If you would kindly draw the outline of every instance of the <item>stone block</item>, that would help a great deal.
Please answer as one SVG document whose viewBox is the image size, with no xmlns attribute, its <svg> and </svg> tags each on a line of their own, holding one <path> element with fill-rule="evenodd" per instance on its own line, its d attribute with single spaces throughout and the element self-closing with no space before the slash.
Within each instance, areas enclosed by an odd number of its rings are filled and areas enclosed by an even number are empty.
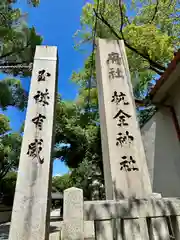
<svg viewBox="0 0 180 240">
<path fill-rule="evenodd" d="M 63 221 L 64 219 L 62 230 L 62 240 L 83 240 L 84 238 L 84 227 L 83 210 L 84 212 L 83 205 L 83 191 L 80 189 L 76 188 L 72 188 L 66 189 L 64 192 L 64 208 Z"/>
</svg>

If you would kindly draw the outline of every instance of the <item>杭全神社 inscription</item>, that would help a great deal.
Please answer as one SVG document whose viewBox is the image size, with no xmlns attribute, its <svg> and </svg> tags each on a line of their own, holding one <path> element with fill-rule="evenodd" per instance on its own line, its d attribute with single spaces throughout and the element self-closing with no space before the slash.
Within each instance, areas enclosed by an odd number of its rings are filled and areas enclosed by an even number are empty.
<svg viewBox="0 0 180 240">
<path fill-rule="evenodd" d="M 124 77 L 121 68 L 122 61 L 118 53 L 114 52 L 112 52 L 108 54 L 107 64 L 110 66 L 110 64 L 117 65 L 117 66 L 108 68 L 109 70 L 108 75 L 109 73 L 109 79 L 113 80 L 114 79 L 119 79 L 124 82 Z M 119 146 L 123 147 L 128 144 L 132 144 L 134 140 L 134 136 L 130 135 L 129 131 L 127 129 L 124 134 L 123 132 L 118 132 L 116 138 L 116 146 L 119 147 Z M 129 114 L 123 109 L 119 108 L 115 115 L 114 117 L 113 115 L 113 119 L 118 119 L 118 121 L 117 126 L 123 128 L 121 127 L 125 127 L 127 128 L 129 126 L 128 121 L 132 116 Z M 136 166 L 135 168 L 136 160 L 131 156 L 129 157 L 129 161 L 127 156 L 123 156 L 121 161 L 120 164 L 120 170 L 131 171 L 137 171 L 139 170 Z M 121 92 L 118 93 L 116 90 L 114 90 L 111 102 L 116 104 L 117 107 L 121 104 L 125 106 L 129 105 L 127 98 L 125 93 Z"/>
<path fill-rule="evenodd" d="M 123 156 L 122 158 L 121 156 L 122 160 L 120 163 L 120 170 L 124 170 L 123 169 L 126 171 L 136 171 L 140 170 L 136 167 L 135 166 L 136 162 L 133 158 L 132 156 L 128 157 L 127 156 Z"/>
<path fill-rule="evenodd" d="M 114 95 L 113 93 L 111 102 L 115 102 L 117 106 L 121 101 L 122 101 L 124 105 L 129 105 L 129 102 L 125 100 L 126 96 L 126 94 L 125 94 L 122 92 L 121 91 L 118 95 L 117 91 L 114 91 Z"/>
<path fill-rule="evenodd" d="M 121 132 L 117 134 L 118 136 L 116 139 L 117 143 L 116 141 L 116 144 L 118 147 L 120 145 L 122 148 L 123 144 L 131 144 L 133 142 L 134 138 L 132 135 L 131 136 L 127 130 L 124 135 L 122 132 L 121 134 Z"/>
</svg>

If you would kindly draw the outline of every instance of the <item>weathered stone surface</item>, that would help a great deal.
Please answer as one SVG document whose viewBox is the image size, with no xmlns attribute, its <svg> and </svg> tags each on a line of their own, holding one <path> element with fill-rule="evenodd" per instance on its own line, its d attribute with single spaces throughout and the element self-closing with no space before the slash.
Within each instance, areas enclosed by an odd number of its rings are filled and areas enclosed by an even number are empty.
<svg viewBox="0 0 180 240">
<path fill-rule="evenodd" d="M 157 198 L 155 199 L 159 198 L 163 198 L 162 197 L 161 193 L 151 193 L 149 196 L 149 198 Z"/>
<path fill-rule="evenodd" d="M 66 189 L 64 192 L 64 213 L 63 218 L 66 220 L 79 219 L 83 219 L 83 191 L 80 189 L 73 187 L 72 188 Z"/>
<path fill-rule="evenodd" d="M 141 218 L 152 217 L 175 216 L 180 216 L 180 199 L 174 198 L 151 198 L 149 199 L 141 199 L 121 200 L 117 202 L 113 200 L 103 201 L 94 201 L 90 202 L 90 201 L 84 203 L 84 220 L 102 220 L 120 218 L 126 219 L 129 218 Z"/>
<path fill-rule="evenodd" d="M 150 227 L 151 239 L 153 240 L 157 240 L 161 239 L 166 240 L 170 240 L 168 226 L 166 220 L 166 218 L 164 217 L 160 217 L 156 218 L 151 218 L 151 223 Z"/>
<path fill-rule="evenodd" d="M 127 219 L 129 220 L 124 220 L 124 231 L 126 238 L 126 239 L 131 240 L 137 239 L 138 240 L 149 240 L 148 232 L 147 227 L 146 220 L 144 219 Z"/>
<path fill-rule="evenodd" d="M 139 126 L 137 121 L 136 114 L 128 65 L 125 52 L 123 41 L 112 41 L 99 39 L 98 42 L 96 66 L 98 89 L 101 132 L 104 170 L 106 191 L 106 199 L 121 199 L 131 197 L 141 198 L 146 196 L 152 192 L 150 180 L 143 146 Z"/>
<path fill-rule="evenodd" d="M 66 189 L 64 192 L 64 211 L 63 220 L 62 235 L 62 240 L 83 240 L 84 238 L 84 229 L 83 210 L 83 190 L 79 189 L 73 187 L 73 188 Z"/>
<path fill-rule="evenodd" d="M 96 238 L 99 240 L 111 240 L 115 239 L 113 237 L 113 224 L 111 220 L 107 220 L 105 221 L 96 221 L 95 226 L 96 224 L 95 230 L 96 228 Z"/>
<path fill-rule="evenodd" d="M 168 205 L 166 201 L 165 203 L 165 199 L 161 198 L 161 194 L 159 193 L 152 193 L 151 195 L 151 199 L 148 201 L 151 202 L 151 203 L 148 210 L 151 211 L 154 216 L 156 216 L 156 217 L 152 217 L 150 220 L 149 230 L 150 234 L 152 240 L 157 240 L 161 239 L 166 240 L 170 240 L 169 233 L 169 231 L 167 221 L 167 215 L 170 214 L 171 210 L 169 207 L 169 203 Z M 158 212 L 160 216 L 162 215 L 164 217 L 157 217 L 158 216 Z M 161 215 L 160 214 L 161 212 Z"/>
<path fill-rule="evenodd" d="M 84 236 L 83 225 L 84 224 L 83 221 L 73 220 L 70 221 L 64 220 L 63 224 L 62 233 L 62 240 L 84 240 Z"/>
<path fill-rule="evenodd" d="M 177 216 L 171 219 L 172 220 L 172 224 L 174 231 L 174 235 L 175 239 L 180 239 L 180 216 Z"/>
<path fill-rule="evenodd" d="M 48 217 L 50 216 L 49 209 L 50 197 L 49 184 L 52 172 L 52 160 L 51 155 L 53 139 L 54 112 L 56 92 L 56 87 L 57 83 L 56 79 L 57 63 L 57 48 L 55 47 L 37 46 L 35 56 L 31 82 L 25 125 L 24 133 L 21 151 L 17 182 L 12 215 L 9 240 L 44 240 L 48 238 Z M 42 130 L 39 129 L 32 120 L 39 115 L 40 114 L 47 117 L 43 119 Z M 46 72 L 46 77 L 45 81 L 38 81 L 39 70 L 40 72 L 44 69 Z M 28 146 L 33 143 L 30 150 Z M 44 140 L 40 145 L 40 139 Z M 48 102 L 48 104 L 44 103 L 43 107 L 43 101 Z M 35 152 L 31 149 L 35 147 Z M 34 142 L 36 138 L 38 142 Z M 42 149 L 38 149 L 41 145 Z M 49 95 L 43 95 L 45 93 Z"/>
<path fill-rule="evenodd" d="M 94 240 L 95 238 L 95 234 L 94 221 L 84 221 L 84 239 L 87 240 Z"/>
</svg>

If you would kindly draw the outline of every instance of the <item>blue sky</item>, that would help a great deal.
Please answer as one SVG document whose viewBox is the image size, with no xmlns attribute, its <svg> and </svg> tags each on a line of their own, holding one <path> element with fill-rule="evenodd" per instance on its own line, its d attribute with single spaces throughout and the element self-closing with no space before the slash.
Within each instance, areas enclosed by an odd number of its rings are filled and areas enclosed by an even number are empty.
<svg viewBox="0 0 180 240">
<path fill-rule="evenodd" d="M 72 100 L 76 97 L 77 93 L 77 86 L 70 81 L 70 77 L 73 70 L 77 70 L 83 66 L 83 62 L 86 55 L 73 49 L 74 41 L 72 37 L 76 30 L 80 28 L 80 17 L 83 6 L 85 2 L 84 0 L 70 0 L 66 1 L 56 0 L 42 0 L 39 7 L 37 8 L 30 7 L 27 3 L 27 0 L 18 0 L 17 7 L 21 8 L 22 12 L 27 12 L 28 14 L 27 23 L 28 21 L 29 26 L 33 26 L 36 28 L 36 32 L 43 37 L 43 45 L 57 46 L 59 55 L 59 70 L 58 85 L 58 89 L 63 99 L 68 100 Z M 6 114 L 11 120 L 11 126 L 14 131 L 18 131 L 25 118 L 25 112 L 23 113 L 13 108 L 9 108 Z M 59 161 L 54 161 L 53 175 L 66 173 L 68 170 L 66 166 Z M 29 89 L 30 79 L 22 79 L 22 83 L 25 89 Z M 0 78 L 1 80 L 3 76 L 1 73 Z"/>
</svg>

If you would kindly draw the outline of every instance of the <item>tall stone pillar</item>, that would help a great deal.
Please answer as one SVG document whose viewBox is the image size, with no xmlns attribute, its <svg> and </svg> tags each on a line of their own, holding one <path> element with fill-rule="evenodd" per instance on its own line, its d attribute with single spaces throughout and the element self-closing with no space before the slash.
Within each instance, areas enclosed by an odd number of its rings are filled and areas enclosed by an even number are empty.
<svg viewBox="0 0 180 240">
<path fill-rule="evenodd" d="M 51 192 L 50 185 L 52 170 L 52 156 L 51 156 L 53 144 L 54 111 L 55 105 L 57 78 L 57 47 L 37 46 L 36 49 L 32 74 L 31 84 L 28 103 L 25 125 L 20 158 L 19 168 L 14 201 L 9 238 L 9 240 L 43 240 L 48 239 L 48 229 L 50 213 L 50 207 L 49 205 L 51 197 Z"/>
<path fill-rule="evenodd" d="M 136 112 L 128 64 L 123 41 L 113 41 L 98 39 L 98 43 L 96 61 L 96 68 L 98 89 L 99 103 L 100 118 L 103 160 L 105 181 L 106 195 L 107 199 L 120 199 L 132 197 L 136 197 L 139 198 L 144 197 L 152 193 L 151 185 L 147 166 L 146 159 L 138 123 L 136 116 Z"/>
</svg>

